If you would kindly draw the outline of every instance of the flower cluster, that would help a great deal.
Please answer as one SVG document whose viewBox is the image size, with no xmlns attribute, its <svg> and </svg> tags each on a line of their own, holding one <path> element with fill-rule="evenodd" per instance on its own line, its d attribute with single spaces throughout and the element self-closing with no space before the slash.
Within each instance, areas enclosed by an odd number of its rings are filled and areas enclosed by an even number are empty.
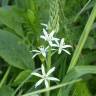
<svg viewBox="0 0 96 96">
<path fill-rule="evenodd" d="M 72 47 L 71 45 L 66 45 L 64 41 L 64 38 L 61 39 L 54 37 L 55 32 L 53 29 L 49 34 L 48 31 L 48 26 L 47 25 L 42 23 L 41 25 L 45 26 L 45 28 L 43 28 L 43 35 L 40 36 L 40 38 L 49 43 L 48 44 L 48 45 L 45 49 L 44 45 L 43 45 L 39 47 L 38 48 L 37 50 L 33 50 L 30 52 L 34 53 L 33 57 L 32 58 L 36 57 L 38 55 L 42 55 L 46 60 L 47 58 L 47 54 L 49 50 L 49 46 L 50 47 L 52 51 L 58 51 L 58 54 L 61 54 L 62 52 L 63 51 L 70 55 L 70 52 L 67 50 L 65 49 Z M 45 69 L 42 63 L 41 68 L 42 74 L 36 73 L 38 72 L 33 72 L 32 75 L 34 75 L 40 78 L 41 78 L 35 85 L 35 87 L 39 86 L 44 80 L 44 82 L 47 89 L 49 87 L 49 83 L 47 82 L 52 81 L 58 81 L 60 80 L 54 77 L 50 77 L 51 74 L 54 70 L 55 72 L 55 67 L 51 68 L 46 74 Z"/>
<path fill-rule="evenodd" d="M 61 54 L 62 50 L 63 51 L 70 55 L 70 52 L 67 50 L 65 49 L 72 47 L 71 45 L 66 45 L 64 41 L 64 38 L 63 38 L 60 40 L 59 38 L 55 38 L 54 36 L 55 32 L 53 29 L 52 32 L 48 33 L 47 30 L 48 32 L 48 26 L 47 25 L 42 23 L 42 25 L 46 27 L 45 30 L 43 27 L 43 35 L 40 36 L 40 38 L 41 38 L 48 42 L 49 45 L 45 48 L 43 47 L 45 46 L 41 46 L 37 49 L 39 50 L 32 50 L 31 52 L 35 53 L 34 54 L 32 58 L 36 57 L 36 56 L 41 54 L 43 56 L 46 58 L 46 55 L 48 51 L 49 46 L 51 46 L 52 49 L 50 50 L 54 50 L 58 51 L 58 54 Z"/>
</svg>

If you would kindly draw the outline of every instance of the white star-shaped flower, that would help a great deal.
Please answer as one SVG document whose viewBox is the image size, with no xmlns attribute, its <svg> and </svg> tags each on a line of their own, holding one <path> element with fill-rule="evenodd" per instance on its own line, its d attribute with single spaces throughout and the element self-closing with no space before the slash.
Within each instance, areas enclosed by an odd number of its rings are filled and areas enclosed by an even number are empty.
<svg viewBox="0 0 96 96">
<path fill-rule="evenodd" d="M 49 45 L 52 46 L 53 45 L 52 41 L 58 41 L 60 39 L 53 37 L 53 36 L 55 32 L 54 30 L 50 33 L 48 33 L 44 28 L 43 31 L 44 35 L 39 36 L 46 41 L 48 41 Z"/>
<path fill-rule="evenodd" d="M 48 25 L 43 23 L 40 24 L 46 28 L 46 30 L 48 30 Z"/>
<path fill-rule="evenodd" d="M 55 70 L 55 67 L 51 68 L 46 74 L 45 69 L 42 63 L 41 68 L 42 74 L 41 74 L 34 72 L 31 74 L 41 78 L 35 85 L 35 88 L 41 84 L 43 81 L 45 84 L 46 88 L 50 87 L 49 86 L 49 83 L 47 83 L 51 80 L 52 81 L 60 81 L 60 80 L 54 77 L 50 77 L 51 73 Z"/>
<path fill-rule="evenodd" d="M 37 49 L 39 50 L 33 50 L 29 52 L 34 52 L 35 53 L 32 57 L 32 58 L 37 57 L 35 56 L 42 54 L 46 59 L 46 55 L 48 51 L 49 46 L 45 48 L 43 47 L 45 46 L 41 46 Z"/>
<path fill-rule="evenodd" d="M 68 54 L 70 55 L 70 52 L 65 49 L 68 48 L 73 47 L 70 45 L 65 45 L 64 38 L 62 38 L 59 44 L 58 40 L 57 42 L 56 40 L 56 44 L 54 44 L 54 47 L 58 47 L 58 54 L 61 54 L 62 51 L 64 51 Z M 54 50 L 56 50 L 55 48 Z"/>
</svg>

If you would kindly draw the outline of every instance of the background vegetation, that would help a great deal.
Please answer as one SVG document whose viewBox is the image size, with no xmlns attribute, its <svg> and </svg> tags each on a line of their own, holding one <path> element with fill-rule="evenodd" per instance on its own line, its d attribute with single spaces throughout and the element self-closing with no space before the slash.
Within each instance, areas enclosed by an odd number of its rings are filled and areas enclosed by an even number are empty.
<svg viewBox="0 0 96 96">
<path fill-rule="evenodd" d="M 50 90 L 50 96 L 96 96 L 96 62 L 96 25 L 95 21 L 96 15 L 96 0 L 1 0 L 0 3 L 1 4 L 0 9 L 0 96 L 45 96 L 45 92 L 49 90 Z M 57 31 L 56 35 L 62 38 L 65 38 L 65 42 L 66 42 L 73 46 L 72 50 L 69 51 L 71 51 L 71 55 L 64 54 L 58 55 L 56 54 L 52 56 L 52 66 L 56 66 L 56 70 L 54 74 L 56 76 L 60 79 L 60 82 L 58 82 L 56 87 L 53 82 L 50 86 L 55 86 L 50 88 L 41 90 L 43 87 L 41 86 L 37 88 L 34 88 L 34 84 L 37 80 L 37 78 L 33 77 L 33 76 L 29 78 L 28 77 L 32 71 L 41 66 L 41 61 L 43 60 L 42 58 L 37 56 L 33 61 L 32 56 L 32 55 L 29 51 L 39 46 L 43 42 L 40 40 L 40 36 L 42 33 L 42 27 L 41 23 L 44 23 L 49 25 L 50 26 L 50 30 L 54 29 L 58 30 Z"/>
</svg>

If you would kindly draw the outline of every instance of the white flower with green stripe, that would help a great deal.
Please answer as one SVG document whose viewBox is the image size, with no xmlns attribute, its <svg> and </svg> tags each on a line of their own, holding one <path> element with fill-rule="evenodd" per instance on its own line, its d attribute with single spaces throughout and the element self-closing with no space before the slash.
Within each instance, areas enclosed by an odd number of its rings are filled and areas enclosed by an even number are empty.
<svg viewBox="0 0 96 96">
<path fill-rule="evenodd" d="M 40 85 L 40 84 L 44 82 L 44 83 L 47 89 L 49 87 L 49 83 L 47 82 L 52 81 L 61 81 L 59 79 L 54 77 L 50 77 L 50 76 L 53 72 L 54 70 L 55 72 L 55 67 L 51 68 L 46 74 L 44 66 L 42 63 L 41 68 L 42 74 L 36 73 L 38 72 L 33 72 L 32 75 L 34 75 L 40 78 L 42 78 L 35 84 L 35 88 Z"/>
<path fill-rule="evenodd" d="M 40 55 L 40 54 L 46 58 L 46 55 L 48 51 L 49 46 L 48 45 L 45 49 L 44 46 L 41 46 L 37 49 L 39 50 L 35 50 L 29 51 L 35 53 L 32 57 L 33 58 L 34 58 L 38 55 Z"/>
<path fill-rule="evenodd" d="M 53 29 L 53 31 L 49 33 L 44 29 L 43 30 L 43 34 L 45 35 L 41 35 L 40 38 L 41 38 L 48 42 L 51 47 L 53 45 L 53 41 L 58 41 L 60 39 L 53 37 L 53 36 L 55 32 Z"/>
<path fill-rule="evenodd" d="M 70 55 L 70 52 L 65 49 L 72 47 L 71 45 L 66 45 L 64 41 L 64 38 L 62 38 L 59 43 L 59 41 L 56 41 L 56 44 L 53 44 L 53 46 L 58 48 L 58 55 L 59 53 L 60 55 L 62 51 L 63 51 Z M 56 50 L 57 50 L 57 49 L 53 49 Z"/>
</svg>

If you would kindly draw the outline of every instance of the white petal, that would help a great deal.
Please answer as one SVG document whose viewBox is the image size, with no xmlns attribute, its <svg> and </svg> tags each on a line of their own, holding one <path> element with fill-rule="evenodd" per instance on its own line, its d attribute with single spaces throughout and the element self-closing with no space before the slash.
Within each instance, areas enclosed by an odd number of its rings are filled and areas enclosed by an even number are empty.
<svg viewBox="0 0 96 96">
<path fill-rule="evenodd" d="M 57 78 L 53 77 L 49 77 L 46 79 L 53 81 L 61 81 Z"/>
<path fill-rule="evenodd" d="M 52 41 L 48 41 L 49 45 L 52 46 L 52 44 L 53 46 Z"/>
<path fill-rule="evenodd" d="M 40 68 L 38 68 L 34 70 L 33 73 L 36 73 L 42 69 Z"/>
<path fill-rule="evenodd" d="M 67 48 L 72 47 L 71 45 L 64 45 L 63 48 Z"/>
<path fill-rule="evenodd" d="M 38 49 L 40 50 L 40 52 L 45 48 L 42 46 L 41 45 Z"/>
<path fill-rule="evenodd" d="M 45 49 L 47 51 L 49 47 L 48 45 Z"/>
<path fill-rule="evenodd" d="M 61 54 L 62 50 L 63 49 L 59 48 L 58 53 L 59 54 Z"/>
<path fill-rule="evenodd" d="M 55 32 L 53 30 L 49 35 L 49 37 L 53 37 L 53 36 Z"/>
<path fill-rule="evenodd" d="M 45 76 L 46 75 L 44 65 L 42 63 L 41 68 L 42 74 Z"/>
<path fill-rule="evenodd" d="M 42 52 L 42 54 L 45 58 L 46 57 L 46 53 L 44 52 Z"/>
<path fill-rule="evenodd" d="M 46 40 L 45 36 L 41 35 L 40 38 L 44 39 L 46 42 Z"/>
<path fill-rule="evenodd" d="M 40 24 L 46 27 L 46 29 L 48 29 L 48 25 L 43 23 Z"/>
<path fill-rule="evenodd" d="M 60 47 L 63 46 L 64 42 L 64 38 L 62 38 L 60 42 Z"/>
<path fill-rule="evenodd" d="M 44 23 L 42 23 L 40 24 L 46 27 L 48 27 L 48 25 Z"/>
<path fill-rule="evenodd" d="M 68 51 L 64 49 L 61 50 L 65 51 L 65 52 L 70 55 L 72 54 Z"/>
<path fill-rule="evenodd" d="M 42 78 L 42 75 L 38 73 L 34 72 L 32 72 L 31 75 L 34 75 L 38 77 Z"/>
<path fill-rule="evenodd" d="M 43 28 L 43 33 L 44 33 L 46 40 L 48 38 L 48 34 L 46 30 L 44 29 Z"/>
<path fill-rule="evenodd" d="M 49 86 L 48 82 L 49 81 L 45 80 L 44 79 L 46 88 L 50 87 Z"/>
<path fill-rule="evenodd" d="M 58 48 L 60 45 L 58 40 L 55 41 Z"/>
<path fill-rule="evenodd" d="M 58 42 L 59 39 L 57 38 L 52 37 L 54 38 L 51 39 Z"/>
<path fill-rule="evenodd" d="M 52 49 L 54 48 L 50 49 L 53 51 L 58 50 L 56 49 Z"/>
<path fill-rule="evenodd" d="M 38 50 L 32 50 L 32 52 L 41 52 Z"/>
<path fill-rule="evenodd" d="M 41 79 L 35 84 L 35 88 L 40 85 L 43 81 L 45 79 Z"/>
<path fill-rule="evenodd" d="M 56 44 L 52 44 L 52 47 L 58 47 L 58 45 Z"/>
<path fill-rule="evenodd" d="M 32 58 L 33 59 L 38 55 L 41 53 L 37 53 L 33 55 Z"/>
<path fill-rule="evenodd" d="M 51 68 L 47 73 L 47 77 L 48 76 L 55 70 L 55 67 Z"/>
</svg>

